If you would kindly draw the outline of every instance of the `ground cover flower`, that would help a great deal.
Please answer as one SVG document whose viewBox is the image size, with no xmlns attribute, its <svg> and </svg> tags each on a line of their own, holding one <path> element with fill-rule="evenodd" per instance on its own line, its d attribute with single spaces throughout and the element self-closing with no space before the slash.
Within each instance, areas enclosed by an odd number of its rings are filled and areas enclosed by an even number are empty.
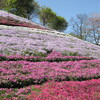
<svg viewBox="0 0 100 100">
<path fill-rule="evenodd" d="M 49 80 L 59 81 L 70 80 L 81 80 L 79 81 L 95 78 L 100 78 L 100 60 L 82 60 L 80 61 L 73 61 L 55 62 L 46 62 L 48 61 L 37 62 L 19 61 L 4 61 L 0 63 L 0 87 L 9 87 L 7 88 L 14 87 L 21 87 L 33 84 L 40 84 L 45 82 Z"/>
<path fill-rule="evenodd" d="M 48 61 L 52 62 L 57 61 L 55 62 L 66 61 L 72 61 L 85 60 L 90 60 L 95 59 L 91 57 L 77 56 L 63 56 L 61 53 L 53 51 L 51 53 L 47 54 L 45 52 L 46 57 L 36 56 L 28 56 L 14 55 L 9 55 L 11 56 L 2 55 L 1 53 L 0 57 L 0 61 L 18 61 L 22 60 L 27 61 L 37 62 L 42 61 Z"/>
<path fill-rule="evenodd" d="M 52 100 L 50 99 L 55 100 L 79 100 L 77 99 L 82 100 L 99 100 L 100 98 L 100 79 L 91 79 L 93 80 L 81 81 L 82 82 L 76 81 L 68 81 L 58 82 L 50 81 L 42 85 L 31 85 L 27 87 L 19 88 L 21 89 L 15 88 L 8 88 L 10 89 L 4 88 L 0 88 L 0 96 L 1 100 L 23 100 L 21 99 L 30 100 Z"/>
<path fill-rule="evenodd" d="M 64 33 L 53 30 L 47 28 L 32 22 L 26 19 L 0 10 L 0 24 L 4 24 L 0 26 L 0 80 L 0 100 L 100 100 L 100 60 L 96 60 L 100 58 L 100 47 L 90 43 L 86 42 Z M 64 56 L 64 51 L 66 55 L 67 53 L 71 55 L 76 54 L 74 55 L 79 54 L 76 56 Z M 38 51 L 35 57 L 34 55 L 35 51 Z M 85 56 L 89 56 L 90 57 L 83 57 Z M 80 56 L 80 55 L 84 55 L 84 56 Z M 15 26 L 17 27 L 12 27 Z M 58 51 L 60 52 L 55 52 Z M 12 54 L 14 55 L 9 55 Z"/>
<path fill-rule="evenodd" d="M 27 19 L 23 18 L 13 14 L 9 13 L 5 11 L 0 10 L 0 23 L 2 24 L 14 26 L 18 26 L 27 27 L 40 29 L 47 30 L 49 29 L 45 27 L 38 24 L 32 22 Z"/>
<path fill-rule="evenodd" d="M 48 31 L 33 29 L 22 27 L 18 27 L 4 26 L 0 25 L 0 53 L 3 54 L 21 54 L 25 51 L 29 51 L 30 53 L 36 51 L 45 53 L 46 51 L 45 52 L 44 48 L 49 50 L 53 50 L 58 52 L 62 52 L 66 51 L 67 52 L 71 52 L 75 53 L 76 52 L 81 55 L 86 56 L 93 57 L 99 59 L 100 55 L 100 47 L 82 40 L 76 38 L 65 34 L 65 36 L 61 35 L 60 36 L 57 32 L 53 33 L 53 31 Z"/>
<path fill-rule="evenodd" d="M 37 92 L 33 91 L 33 93 L 31 95 L 27 96 L 28 100 L 44 100 L 42 99 L 49 100 L 99 100 L 100 98 L 100 79 L 94 80 L 96 79 L 91 79 L 93 80 L 84 81 L 80 82 L 76 81 L 72 81 L 56 82 L 49 82 L 42 86 L 40 86 L 41 92 L 37 94 Z"/>
</svg>

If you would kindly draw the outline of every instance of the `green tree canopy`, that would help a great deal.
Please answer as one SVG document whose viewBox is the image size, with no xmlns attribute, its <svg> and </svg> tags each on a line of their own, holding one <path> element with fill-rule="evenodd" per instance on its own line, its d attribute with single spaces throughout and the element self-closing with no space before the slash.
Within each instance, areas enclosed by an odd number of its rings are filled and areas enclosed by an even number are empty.
<svg viewBox="0 0 100 100">
<path fill-rule="evenodd" d="M 23 17 L 30 19 L 35 15 L 38 15 L 39 10 L 39 6 L 38 3 L 33 0 L 7 0 L 6 4 L 7 2 L 7 7 L 6 5 L 5 10 L 7 10 L 9 12 L 17 15 Z"/>
<path fill-rule="evenodd" d="M 7 2 L 6 4 L 7 0 L 0 0 L 0 10 L 2 10 L 7 6 Z"/>
<path fill-rule="evenodd" d="M 41 23 L 45 26 L 49 26 L 48 27 L 59 31 L 63 31 L 67 28 L 68 24 L 66 20 L 62 17 L 61 16 L 57 16 L 55 12 L 53 12 L 51 8 L 47 7 L 45 7 L 45 6 L 41 8 L 39 16 L 40 18 Z"/>
<path fill-rule="evenodd" d="M 56 16 L 54 21 L 53 22 L 49 24 L 49 27 L 59 31 L 63 31 L 68 27 L 68 23 L 65 19 L 65 18 L 60 16 Z"/>
<path fill-rule="evenodd" d="M 41 22 L 45 27 L 48 23 L 52 22 L 52 19 L 53 21 L 56 16 L 56 13 L 53 12 L 51 8 L 47 7 L 44 6 L 43 8 L 42 6 L 40 11 L 39 16 Z"/>
</svg>

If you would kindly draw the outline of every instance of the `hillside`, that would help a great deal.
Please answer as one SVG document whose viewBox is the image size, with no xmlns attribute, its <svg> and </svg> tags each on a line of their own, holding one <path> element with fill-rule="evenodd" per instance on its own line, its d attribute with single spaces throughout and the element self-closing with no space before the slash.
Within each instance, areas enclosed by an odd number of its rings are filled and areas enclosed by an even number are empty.
<svg viewBox="0 0 100 100">
<path fill-rule="evenodd" d="M 88 42 L 81 40 L 70 35 L 50 29 L 32 22 L 20 17 L 16 18 L 16 15 L 10 14 L 9 15 L 10 19 L 11 17 L 10 23 L 9 20 L 4 20 L 8 18 L 7 17 L 6 13 L 8 12 L 0 11 L 0 45 L 0 100 L 100 100 L 100 46 L 97 46 Z M 18 20 L 18 22 L 23 24 L 16 24 L 16 20 Z"/>
<path fill-rule="evenodd" d="M 3 25 L 14 26 L 18 26 L 27 27 L 40 29 L 47 30 L 49 29 L 36 23 L 32 22 L 29 20 L 18 16 L 7 12 L 5 11 L 0 10 L 0 24 Z"/>
<path fill-rule="evenodd" d="M 4 54 L 5 54 L 5 52 L 15 53 L 19 54 L 23 52 L 23 51 L 27 51 L 34 52 L 32 51 L 36 50 L 40 52 L 45 52 L 43 48 L 51 50 L 52 49 L 56 51 L 63 52 L 63 51 L 72 52 L 77 52 L 82 55 L 87 56 L 93 57 L 99 59 L 100 59 L 100 46 L 97 46 L 88 42 L 84 41 L 67 34 L 60 32 L 54 30 L 48 29 L 45 27 L 32 22 L 24 18 L 19 17 L 15 15 L 2 11 L 0 11 L 0 45 L 0 52 Z M 19 23 L 23 23 L 21 24 L 16 24 L 16 20 L 18 20 Z M 7 18 L 8 14 L 10 19 Z M 6 20 L 6 21 L 3 20 L 7 19 Z M 23 26 L 24 24 L 24 28 Z M 13 22 L 10 22 L 11 21 Z"/>
</svg>

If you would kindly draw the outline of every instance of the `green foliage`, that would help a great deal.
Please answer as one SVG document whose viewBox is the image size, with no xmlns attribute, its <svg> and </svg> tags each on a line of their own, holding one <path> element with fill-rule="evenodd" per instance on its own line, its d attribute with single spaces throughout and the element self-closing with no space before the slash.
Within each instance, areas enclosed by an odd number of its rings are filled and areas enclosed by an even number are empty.
<svg viewBox="0 0 100 100">
<path fill-rule="evenodd" d="M 72 33 L 69 34 L 80 39 L 84 40 L 84 36 L 82 36 Z"/>
<path fill-rule="evenodd" d="M 56 16 L 54 21 L 51 21 L 53 22 L 48 25 L 49 27 L 59 31 L 63 31 L 67 28 L 68 24 L 68 23 L 65 19 L 65 18 L 60 16 Z"/>
<path fill-rule="evenodd" d="M 39 7 L 38 3 L 33 0 L 23 0 L 25 1 L 17 0 L 7 0 L 6 4 L 7 2 L 7 7 L 4 8 L 9 12 L 17 15 L 23 17 L 30 19 L 34 16 L 32 15 L 37 15 L 39 11 Z"/>
<path fill-rule="evenodd" d="M 27 49 L 27 50 L 22 52 L 21 55 L 25 56 L 26 55 L 31 56 L 35 56 L 46 57 L 48 55 L 45 53 L 35 51 L 37 50 L 31 51 Z"/>
<path fill-rule="evenodd" d="M 47 7 L 43 6 L 45 7 L 41 7 L 41 9 L 39 15 L 40 20 L 43 25 L 46 26 L 47 24 L 52 22 L 56 16 L 56 13 L 53 12 L 51 8 Z"/>
<path fill-rule="evenodd" d="M 64 56 L 81 56 L 77 53 L 79 52 L 69 52 L 65 51 L 61 54 Z"/>
<path fill-rule="evenodd" d="M 43 50 L 45 50 L 47 54 L 51 53 L 53 50 L 54 49 L 47 50 L 49 49 L 44 48 Z"/>
<path fill-rule="evenodd" d="M 0 61 L 4 61 L 8 60 L 8 58 L 4 56 L 0 56 Z"/>
<path fill-rule="evenodd" d="M 4 10 L 2 9 L 5 8 L 7 6 L 6 2 L 8 1 L 6 0 L 0 0 L 0 10 Z"/>
<path fill-rule="evenodd" d="M 46 53 L 38 52 L 35 51 L 32 55 L 32 56 L 36 56 L 45 57 L 48 55 Z"/>
<path fill-rule="evenodd" d="M 57 16 L 55 12 L 53 12 L 51 8 L 47 7 L 43 6 L 45 7 L 42 7 L 40 11 L 39 16 L 41 22 L 44 26 L 48 26 L 48 27 L 59 31 L 63 31 L 67 28 L 68 24 L 68 23 L 65 19 L 64 17 L 58 16 Z"/>
<path fill-rule="evenodd" d="M 36 88 L 33 86 L 31 87 L 32 91 L 40 92 L 41 90 Z"/>
<path fill-rule="evenodd" d="M 0 96 L 5 93 L 7 92 L 5 90 L 1 90 L 0 92 Z"/>
<path fill-rule="evenodd" d="M 0 50 L 0 54 L 9 55 L 7 56 L 12 55 L 16 55 L 16 52 L 12 52 L 7 49 L 3 50 Z"/>
<path fill-rule="evenodd" d="M 32 54 L 32 52 L 31 51 L 27 49 L 27 50 L 21 52 L 22 57 L 23 56 L 27 56 L 25 55 L 31 56 Z"/>
</svg>

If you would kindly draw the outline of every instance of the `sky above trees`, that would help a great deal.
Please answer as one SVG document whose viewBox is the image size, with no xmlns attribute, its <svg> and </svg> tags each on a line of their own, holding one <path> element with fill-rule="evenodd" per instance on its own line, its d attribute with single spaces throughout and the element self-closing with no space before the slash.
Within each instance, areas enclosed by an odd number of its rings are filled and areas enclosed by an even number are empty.
<svg viewBox="0 0 100 100">
<path fill-rule="evenodd" d="M 100 13 L 100 0 L 35 0 L 40 4 L 38 5 L 43 6 L 44 5 L 49 7 L 55 12 L 59 15 L 63 17 L 68 21 L 69 21 L 71 17 L 74 17 L 78 14 L 84 13 L 88 14 L 93 13 Z M 65 32 L 68 33 L 66 32 L 70 32 L 70 28 L 68 28 Z"/>
</svg>

